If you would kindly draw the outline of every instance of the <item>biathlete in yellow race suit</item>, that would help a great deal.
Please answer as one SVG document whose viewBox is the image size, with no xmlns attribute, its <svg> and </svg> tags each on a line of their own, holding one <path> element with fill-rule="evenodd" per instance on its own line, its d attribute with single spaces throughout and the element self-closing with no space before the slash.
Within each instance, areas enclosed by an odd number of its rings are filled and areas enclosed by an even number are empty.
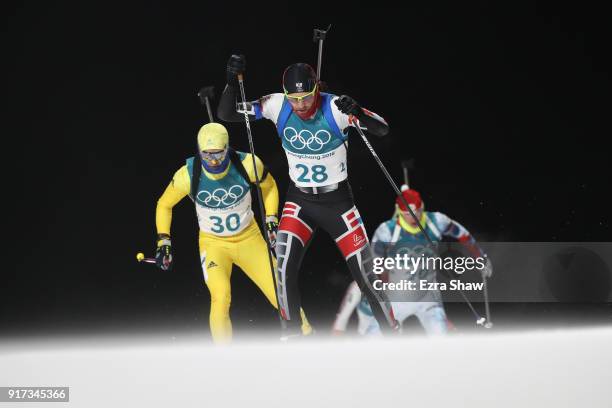
<svg viewBox="0 0 612 408">
<path fill-rule="evenodd" d="M 232 337 L 232 326 L 229 314 L 231 299 L 230 278 L 233 264 L 238 265 L 242 270 L 259 288 L 274 307 L 278 307 L 269 262 L 267 245 L 256 223 L 251 206 L 252 200 L 249 182 L 244 178 L 231 156 L 240 161 L 250 181 L 254 183 L 255 179 L 251 154 L 233 151 L 229 148 L 227 131 L 222 124 L 210 123 L 203 126 L 198 133 L 198 145 L 201 157 L 191 157 L 174 175 L 172 180 L 158 201 L 156 212 L 156 222 L 158 238 L 156 257 L 159 268 L 170 269 L 172 262 L 170 234 L 173 207 L 188 194 L 193 200 L 191 181 L 194 163 L 202 166 L 195 202 L 199 227 L 199 250 L 204 279 L 211 295 L 210 326 L 213 339 L 216 343 L 227 343 Z M 271 242 L 275 243 L 279 197 L 275 180 L 265 169 L 260 159 L 255 157 L 266 213 L 266 223 Z M 302 332 L 308 335 L 312 330 L 302 311 Z"/>
</svg>

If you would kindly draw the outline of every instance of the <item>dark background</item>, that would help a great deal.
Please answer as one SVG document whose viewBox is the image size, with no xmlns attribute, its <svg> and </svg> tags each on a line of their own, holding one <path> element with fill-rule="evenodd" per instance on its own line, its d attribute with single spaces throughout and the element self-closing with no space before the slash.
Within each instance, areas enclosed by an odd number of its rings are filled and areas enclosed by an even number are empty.
<svg viewBox="0 0 612 408">
<path fill-rule="evenodd" d="M 239 50 L 247 56 L 246 94 L 251 99 L 279 90 L 284 67 L 300 60 L 316 66 L 316 46 L 312 41 L 312 28 L 334 24 L 325 44 L 323 75 L 333 93 L 349 95 L 386 118 L 393 130 L 387 139 L 370 139 L 396 180 L 400 181 L 400 159 L 415 158 L 417 166 L 411 177 L 413 186 L 422 192 L 428 209 L 442 211 L 466 226 L 479 240 L 520 241 L 610 241 L 609 190 L 611 170 L 606 140 L 610 135 L 610 94 L 609 19 L 603 9 L 579 4 L 465 5 L 407 8 L 345 4 L 335 11 L 329 3 L 302 2 L 293 6 L 245 8 L 236 4 L 224 9 L 205 1 L 195 8 L 169 2 L 143 5 L 58 5 L 18 2 L 5 11 L 3 28 L 5 116 L 4 125 L 5 206 L 4 265 L 0 287 L 0 325 L 10 335 L 71 330 L 77 331 L 167 327 L 206 329 L 209 297 L 198 265 L 195 216 L 191 203 L 186 199 L 174 210 L 173 239 L 176 263 L 172 273 L 135 263 L 138 250 L 151 255 L 155 244 L 155 203 L 174 173 L 192 153 L 198 128 L 208 120 L 195 94 L 202 85 L 215 85 L 218 96 L 225 81 L 224 66 L 230 54 Z M 301 277 L 305 306 L 324 332 L 349 281 L 348 272 L 329 238 L 319 233 L 306 259 Z M 369 233 L 392 214 L 394 195 L 360 139 L 353 136 L 350 151 L 350 180 Z M 240 271 L 233 272 L 233 315 L 238 329 L 274 324 L 275 314 Z M 253 124 L 257 153 L 270 168 L 283 195 L 288 182 L 286 161 L 271 122 Z M 228 125 L 233 147 L 248 150 L 244 126 Z"/>
</svg>

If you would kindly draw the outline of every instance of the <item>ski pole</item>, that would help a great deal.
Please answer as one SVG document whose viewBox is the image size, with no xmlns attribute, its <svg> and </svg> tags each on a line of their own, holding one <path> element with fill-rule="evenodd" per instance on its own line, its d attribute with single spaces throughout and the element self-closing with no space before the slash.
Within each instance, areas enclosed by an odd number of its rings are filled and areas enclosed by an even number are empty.
<svg viewBox="0 0 612 408">
<path fill-rule="evenodd" d="M 198 97 L 199 97 L 202 104 L 205 105 L 208 113 L 210 123 L 214 123 L 214 118 L 211 107 L 210 103 L 210 99 L 214 98 L 214 86 L 208 86 L 200 89 L 198 93 Z"/>
<path fill-rule="evenodd" d="M 483 317 L 477 312 L 472 304 L 461 289 L 458 289 L 458 291 L 474 316 L 476 320 L 476 324 L 485 327 L 486 321 L 487 320 Z M 444 277 L 447 281 L 450 281 L 450 277 L 448 276 L 446 271 L 442 270 L 440 270 L 440 275 Z"/>
<path fill-rule="evenodd" d="M 403 172 L 404 182 L 405 185 L 409 187 L 410 186 L 409 181 L 409 171 L 414 169 L 414 161 L 415 161 L 413 158 L 406 160 L 402 160 L 401 164 Z"/>
<path fill-rule="evenodd" d="M 268 252 L 269 265 L 274 284 L 274 289 L 277 302 L 277 308 L 280 324 L 282 330 L 286 329 L 286 323 L 281 314 L 281 305 L 278 295 L 276 275 L 272 257 L 272 247 L 266 230 L 265 221 L 266 218 L 262 192 L 260 186 L 260 181 L 255 158 L 255 152 L 251 128 L 246 107 L 247 106 L 244 85 L 244 79 L 242 74 L 238 74 L 238 80 L 240 88 L 241 98 L 244 110 L 244 117 L 246 126 L 250 152 L 252 157 L 252 162 L 256 183 L 256 187 L 259 204 L 263 235 L 267 244 Z"/>
<path fill-rule="evenodd" d="M 485 310 L 486 322 L 484 325 L 485 328 L 489 329 L 493 327 L 493 324 L 491 320 L 490 311 L 488 292 L 487 281 L 487 277 L 483 276 L 482 274 L 483 286 L 483 291 L 485 303 Z"/>
<path fill-rule="evenodd" d="M 326 30 L 316 29 L 315 27 L 313 34 L 313 42 L 318 42 L 319 47 L 318 50 L 317 76 L 317 82 L 319 82 L 321 77 L 322 62 L 323 50 L 323 44 L 327 33 L 331 27 L 331 23 Z"/>
<path fill-rule="evenodd" d="M 156 259 L 155 258 L 145 257 L 145 255 L 141 252 L 139 252 L 136 256 L 137 261 L 140 263 L 142 262 L 154 264 L 156 263 Z"/>
<path fill-rule="evenodd" d="M 357 122 L 355 127 L 377 163 L 393 189 L 397 195 L 406 207 L 417 224 L 420 230 L 424 235 L 429 244 L 433 247 L 437 246 L 432 240 L 429 235 L 421 224 L 418 220 L 414 212 L 403 195 L 391 176 L 375 151 L 369 142 L 363 131 L 359 126 Z"/>
</svg>

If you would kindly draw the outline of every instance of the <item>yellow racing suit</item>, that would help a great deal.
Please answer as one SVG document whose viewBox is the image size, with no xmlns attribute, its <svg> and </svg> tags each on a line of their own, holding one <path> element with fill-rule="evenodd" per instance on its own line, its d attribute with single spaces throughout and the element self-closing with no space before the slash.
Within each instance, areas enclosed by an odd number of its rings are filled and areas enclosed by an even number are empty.
<svg viewBox="0 0 612 408">
<path fill-rule="evenodd" d="M 202 167 L 200 181 L 195 199 L 199 225 L 199 250 L 204 279 L 211 295 L 210 326 L 213 339 L 216 343 L 227 343 L 232 337 L 232 326 L 229 314 L 231 299 L 231 291 L 230 278 L 233 264 L 237 265 L 259 288 L 274 307 L 278 308 L 274 288 L 275 284 L 270 269 L 267 246 L 254 218 L 251 206 L 252 199 L 248 183 L 230 161 L 226 170 L 218 174 L 209 173 Z M 194 165 L 201 165 L 200 161 L 191 157 L 176 173 L 157 203 L 156 216 L 157 233 L 170 234 L 173 207 L 191 192 L 191 177 Z M 274 179 L 269 172 L 261 182 L 262 193 L 267 216 L 277 214 L 279 199 L 277 187 Z M 252 154 L 236 152 L 251 182 L 255 182 Z M 302 310 L 302 332 L 308 335 L 312 330 Z M 264 166 L 260 159 L 255 157 L 259 178 L 264 174 Z"/>
</svg>

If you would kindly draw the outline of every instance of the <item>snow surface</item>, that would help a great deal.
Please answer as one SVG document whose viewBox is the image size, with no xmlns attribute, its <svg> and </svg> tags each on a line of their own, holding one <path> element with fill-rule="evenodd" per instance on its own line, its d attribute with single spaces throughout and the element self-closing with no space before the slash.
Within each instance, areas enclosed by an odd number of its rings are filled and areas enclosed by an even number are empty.
<svg viewBox="0 0 612 408">
<path fill-rule="evenodd" d="M 607 389 L 612 379 L 609 368 L 612 361 L 612 329 L 581 329 L 581 330 L 469 335 L 435 339 L 409 337 L 376 339 L 307 340 L 291 343 L 255 339 L 238 342 L 226 347 L 215 347 L 196 335 L 168 337 L 122 337 L 63 339 L 41 342 L 7 342 L 0 344 L 0 386 L 70 386 L 70 403 L 53 403 L 53 406 L 88 407 L 281 407 L 415 407 L 420 405 L 452 407 L 610 407 L 612 402 Z M 29 405 L 0 403 L 1 407 Z"/>
</svg>

